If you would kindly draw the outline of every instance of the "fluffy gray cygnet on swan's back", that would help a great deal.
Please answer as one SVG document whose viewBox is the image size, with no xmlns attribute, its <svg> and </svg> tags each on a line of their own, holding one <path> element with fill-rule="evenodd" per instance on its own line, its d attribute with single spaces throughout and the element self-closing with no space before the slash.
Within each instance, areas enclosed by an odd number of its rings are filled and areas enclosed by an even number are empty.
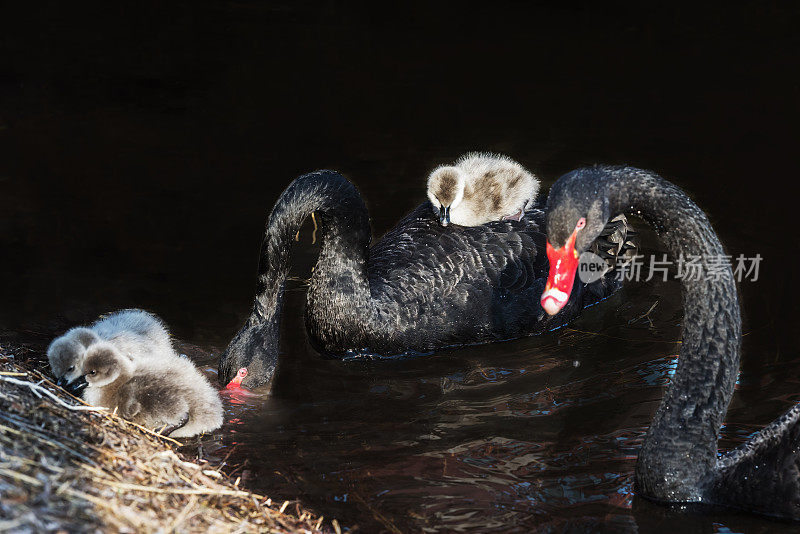
<svg viewBox="0 0 800 534">
<path fill-rule="evenodd" d="M 111 342 L 122 354 L 135 361 L 142 358 L 160 357 L 174 353 L 169 334 L 165 325 L 158 317 L 141 309 L 124 309 L 100 318 L 88 327 L 81 326 L 70 329 L 66 333 L 52 341 L 47 350 L 48 359 L 53 373 L 59 384 L 65 386 L 74 382 L 80 375 L 80 370 L 88 348 L 92 345 L 101 341 Z"/>
<path fill-rule="evenodd" d="M 135 362 L 123 355 L 113 343 L 101 341 L 89 347 L 81 369 L 83 379 L 88 383 L 82 397 L 90 404 L 116 410 L 121 416 L 151 429 L 164 428 L 163 433 L 175 437 L 188 437 L 219 428 L 223 421 L 222 403 L 216 391 L 188 359 L 179 357 L 141 359 Z"/>
<path fill-rule="evenodd" d="M 506 156 L 487 153 L 470 153 L 461 157 L 452 165 L 438 167 L 429 175 L 427 193 L 432 205 L 439 215 L 440 223 L 445 226 L 450 223 L 462 226 L 476 226 L 493 221 L 508 220 L 521 220 L 527 208 L 532 207 L 538 193 L 540 184 L 538 179 L 517 162 Z"/>
</svg>

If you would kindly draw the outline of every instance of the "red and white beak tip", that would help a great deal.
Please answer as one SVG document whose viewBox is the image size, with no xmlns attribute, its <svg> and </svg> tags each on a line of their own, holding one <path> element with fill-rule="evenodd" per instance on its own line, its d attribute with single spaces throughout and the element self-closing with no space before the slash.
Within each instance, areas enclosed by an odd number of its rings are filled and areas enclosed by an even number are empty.
<svg viewBox="0 0 800 534">
<path fill-rule="evenodd" d="M 569 294 L 566 293 L 556 288 L 551 288 L 543 293 L 541 299 L 541 305 L 548 314 L 554 315 L 560 311 L 569 299 Z"/>
<path fill-rule="evenodd" d="M 581 218 L 576 225 L 575 229 L 562 247 L 557 249 L 552 246 L 548 239 L 546 243 L 546 252 L 549 264 L 549 271 L 548 280 L 540 300 L 543 309 L 550 315 L 554 315 L 562 309 L 569 299 L 573 286 L 579 262 L 579 256 L 575 248 L 577 234 L 585 225 L 585 219 Z"/>
</svg>

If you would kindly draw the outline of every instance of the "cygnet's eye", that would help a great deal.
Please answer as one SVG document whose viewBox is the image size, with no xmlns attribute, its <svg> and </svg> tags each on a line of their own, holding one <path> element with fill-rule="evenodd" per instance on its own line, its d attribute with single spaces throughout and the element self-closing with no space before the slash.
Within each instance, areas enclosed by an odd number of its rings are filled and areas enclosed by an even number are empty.
<svg viewBox="0 0 800 534">
<path fill-rule="evenodd" d="M 91 375 L 95 375 L 97 371 L 96 370 L 93 370 L 87 374 Z"/>
<path fill-rule="evenodd" d="M 75 368 L 75 366 L 73 365 L 71 366 L 67 369 L 67 372 L 70 372 L 74 370 Z"/>
</svg>

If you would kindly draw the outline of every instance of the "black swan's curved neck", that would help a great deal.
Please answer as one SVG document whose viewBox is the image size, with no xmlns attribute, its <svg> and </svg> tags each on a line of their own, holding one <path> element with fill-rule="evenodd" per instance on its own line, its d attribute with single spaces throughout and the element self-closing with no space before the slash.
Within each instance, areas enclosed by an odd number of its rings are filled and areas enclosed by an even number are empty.
<svg viewBox="0 0 800 534">
<path fill-rule="evenodd" d="M 223 384 L 227 384 L 242 371 L 244 379 L 239 381 L 243 387 L 255 387 L 268 383 L 274 376 L 278 362 L 279 326 L 285 282 L 290 268 L 291 243 L 306 218 L 314 212 L 320 228 L 321 250 L 310 284 L 306 317 L 314 317 L 313 325 L 321 334 L 330 329 L 327 324 L 369 324 L 370 289 L 367 274 L 367 262 L 371 232 L 367 210 L 362 198 L 354 186 L 339 174 L 331 171 L 319 171 L 296 178 L 280 196 L 268 218 L 260 254 L 255 302 L 250 316 L 220 357 L 219 376 Z"/>
<path fill-rule="evenodd" d="M 739 367 L 741 340 L 741 321 L 737 292 L 730 264 L 726 261 L 714 265 L 715 276 L 708 277 L 710 262 L 724 256 L 725 252 L 707 217 L 683 191 L 652 173 L 632 168 L 605 168 L 602 180 L 610 213 L 633 213 L 639 215 L 655 227 L 674 261 L 698 256 L 703 269 L 700 276 L 683 276 L 682 281 L 684 316 L 682 327 L 682 343 L 677 367 L 645 439 L 638 461 L 636 480 L 637 491 L 652 498 L 667 501 L 701 501 L 716 463 L 718 434 L 733 393 Z"/>
<path fill-rule="evenodd" d="M 309 293 L 310 306 L 328 304 L 327 314 L 348 316 L 354 309 L 346 305 L 349 299 L 356 301 L 370 298 L 366 266 L 371 233 L 367 209 L 361 196 L 354 186 L 339 174 L 331 171 L 318 171 L 298 178 L 290 184 L 277 201 L 268 219 L 260 253 L 257 289 L 253 312 L 248 321 L 249 326 L 272 322 L 276 329 L 281 309 L 284 285 L 290 266 L 291 242 L 306 218 L 314 211 L 320 226 L 321 252 L 313 273 Z M 347 298 L 338 298 L 329 292 L 343 291 Z"/>
</svg>

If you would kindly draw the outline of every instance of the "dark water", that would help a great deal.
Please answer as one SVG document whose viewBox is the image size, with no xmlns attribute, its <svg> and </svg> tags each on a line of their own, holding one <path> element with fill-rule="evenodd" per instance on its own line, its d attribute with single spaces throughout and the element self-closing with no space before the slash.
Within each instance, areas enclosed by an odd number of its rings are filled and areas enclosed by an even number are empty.
<svg viewBox="0 0 800 534">
<path fill-rule="evenodd" d="M 424 178 L 432 167 L 476 148 L 508 153 L 551 183 L 561 174 L 587 162 L 628 163 L 656 170 L 685 188 L 708 213 L 730 253 L 764 256 L 759 280 L 741 284 L 745 326 L 743 369 L 720 445 L 732 448 L 800 399 L 796 200 L 787 184 L 798 178 L 798 8 L 769 4 L 754 8 L 637 8 L 624 11 L 608 7 L 436 9 L 425 6 L 383 14 L 327 2 L 315 8 L 248 3 L 122 4 L 75 8 L 42 1 L 5 14 L 0 59 L 0 338 L 40 346 L 65 328 L 116 308 L 138 306 L 157 312 L 169 323 L 184 350 L 209 368 L 250 309 L 259 241 L 267 212 L 283 188 L 298 174 L 321 167 L 338 169 L 356 183 L 369 202 L 375 237 L 424 200 Z M 678 284 L 634 284 L 586 312 L 570 327 L 535 338 L 396 361 L 342 363 L 321 358 L 308 345 L 301 318 L 304 293 L 297 282 L 287 294 L 281 349 L 283 360 L 272 395 L 228 399 L 229 423 L 205 443 L 206 454 L 243 466 L 244 485 L 279 498 L 299 498 L 320 512 L 366 531 L 600 531 L 775 532 L 796 530 L 792 525 L 721 511 L 671 511 L 636 498 L 630 491 L 636 453 L 674 364 L 681 316 Z M 307 227 L 295 248 L 293 276 L 307 278 L 316 256 Z M 659 245 L 645 232 L 648 251 Z"/>
</svg>

